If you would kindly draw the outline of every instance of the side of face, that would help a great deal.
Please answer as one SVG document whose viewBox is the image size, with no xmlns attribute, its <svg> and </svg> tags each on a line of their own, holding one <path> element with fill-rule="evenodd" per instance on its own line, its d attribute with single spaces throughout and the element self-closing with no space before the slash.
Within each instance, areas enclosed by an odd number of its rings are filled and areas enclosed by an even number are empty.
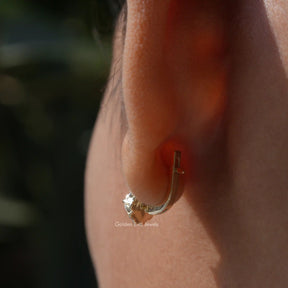
<svg viewBox="0 0 288 288">
<path fill-rule="evenodd" d="M 265 181 L 271 186 L 273 175 L 262 170 L 263 165 L 278 167 L 280 171 L 286 167 L 284 153 L 287 137 L 279 132 L 286 130 L 287 120 L 283 115 L 287 114 L 288 36 L 288 2 L 272 0 L 268 1 L 209 1 L 187 0 L 139 1 L 127 0 L 127 19 L 120 18 L 115 34 L 114 55 L 110 79 L 91 141 L 85 178 L 86 208 L 86 226 L 90 250 L 101 287 L 173 287 L 261 287 L 273 287 L 274 276 L 266 279 L 259 271 L 251 281 L 251 272 L 260 262 L 265 263 L 262 251 L 270 243 L 263 241 L 263 230 L 268 240 L 276 242 L 271 231 L 279 219 L 270 215 L 265 227 L 260 228 L 258 218 L 268 219 L 269 214 L 260 211 L 270 211 L 266 204 L 277 203 L 269 191 L 259 191 L 256 184 Z M 169 182 L 168 171 L 171 164 L 171 156 L 175 150 L 182 150 L 185 173 L 185 190 L 175 204 L 168 212 L 151 219 L 148 226 L 133 226 L 125 213 L 122 200 L 130 189 L 142 202 L 153 204 L 160 203 L 166 195 Z M 283 188 L 276 189 L 281 192 L 288 184 L 283 180 Z M 257 209 L 251 203 L 260 203 Z M 250 262 L 242 255 L 249 255 Z"/>
</svg>

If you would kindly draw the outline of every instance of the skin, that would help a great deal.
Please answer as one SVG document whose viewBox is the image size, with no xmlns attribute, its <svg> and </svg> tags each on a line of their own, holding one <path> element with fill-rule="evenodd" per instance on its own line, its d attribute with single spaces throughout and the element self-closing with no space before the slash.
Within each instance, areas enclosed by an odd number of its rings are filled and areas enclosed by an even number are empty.
<svg viewBox="0 0 288 288">
<path fill-rule="evenodd" d="M 288 41 L 288 2 L 283 0 L 204 1 L 190 0 L 127 0 L 128 17 L 124 36 L 121 16 L 115 33 L 114 56 L 110 80 L 97 121 L 91 143 L 86 172 L 86 226 L 90 250 L 100 287 L 235 287 L 288 287 L 287 264 L 288 260 L 288 179 L 287 175 L 288 167 Z M 130 189 L 143 202 L 153 204 L 162 202 L 167 192 L 172 155 L 175 149 L 182 150 L 182 165 L 185 170 L 184 191 L 178 191 L 179 199 L 169 211 L 150 220 L 151 226 L 129 226 L 130 221 L 125 213 L 121 201 Z"/>
</svg>

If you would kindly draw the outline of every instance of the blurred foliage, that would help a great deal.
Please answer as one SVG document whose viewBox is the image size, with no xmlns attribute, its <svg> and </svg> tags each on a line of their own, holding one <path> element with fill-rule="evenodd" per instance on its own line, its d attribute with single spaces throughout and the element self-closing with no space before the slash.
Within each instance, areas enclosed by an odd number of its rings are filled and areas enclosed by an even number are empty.
<svg viewBox="0 0 288 288">
<path fill-rule="evenodd" d="M 97 287 L 87 248 L 84 229 L 83 192 L 83 176 L 88 145 L 109 69 L 111 54 L 111 37 L 115 18 L 121 6 L 119 2 L 110 0 L 61 1 L 1 0 L 0 7 L 0 123 L 1 127 L 0 156 L 0 287 L 60 287 Z"/>
</svg>

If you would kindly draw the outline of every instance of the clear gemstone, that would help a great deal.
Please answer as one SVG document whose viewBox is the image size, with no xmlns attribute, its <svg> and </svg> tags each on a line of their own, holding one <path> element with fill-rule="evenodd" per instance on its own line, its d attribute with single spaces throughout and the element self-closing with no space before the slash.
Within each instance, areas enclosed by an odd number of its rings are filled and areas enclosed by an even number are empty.
<svg viewBox="0 0 288 288">
<path fill-rule="evenodd" d="M 136 224 L 140 223 L 144 223 L 143 224 L 148 220 L 152 218 L 152 215 L 145 213 L 143 205 L 140 205 L 140 204 L 132 193 L 128 193 L 130 194 L 127 194 L 124 200 L 123 199 L 124 207 L 129 216 Z"/>
<path fill-rule="evenodd" d="M 129 215 L 132 211 L 132 206 L 135 198 L 133 194 L 129 193 L 129 195 L 128 193 L 123 201 L 125 210 L 126 210 Z"/>
</svg>

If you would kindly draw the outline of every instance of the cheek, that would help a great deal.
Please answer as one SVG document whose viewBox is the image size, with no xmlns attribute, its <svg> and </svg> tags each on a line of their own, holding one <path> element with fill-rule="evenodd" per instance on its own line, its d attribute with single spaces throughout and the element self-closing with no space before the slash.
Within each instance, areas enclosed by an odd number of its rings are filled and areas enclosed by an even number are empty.
<svg viewBox="0 0 288 288">
<path fill-rule="evenodd" d="M 112 125 L 108 119 L 112 119 L 116 122 L 117 113 L 111 115 L 110 108 L 108 113 L 102 111 L 95 127 L 87 161 L 85 180 L 85 214 L 86 230 L 90 252 L 94 266 L 97 270 L 97 276 L 100 283 L 105 287 L 113 287 L 109 271 L 115 268 L 115 264 L 111 265 L 115 259 L 119 258 L 120 247 L 117 243 L 117 238 L 114 234 L 115 222 L 123 222 L 127 221 L 121 201 L 126 192 L 126 188 L 121 176 L 121 170 L 119 148 L 121 144 L 118 138 L 119 132 L 117 129 L 121 125 Z M 118 287 L 115 282 L 114 287 Z"/>
<path fill-rule="evenodd" d="M 279 52 L 286 75 L 288 75 L 288 32 L 287 34 L 288 28 L 288 1 L 266 0 L 268 1 L 264 1 L 270 26 L 275 38 L 275 43 L 276 41 L 279 51 Z"/>
</svg>

